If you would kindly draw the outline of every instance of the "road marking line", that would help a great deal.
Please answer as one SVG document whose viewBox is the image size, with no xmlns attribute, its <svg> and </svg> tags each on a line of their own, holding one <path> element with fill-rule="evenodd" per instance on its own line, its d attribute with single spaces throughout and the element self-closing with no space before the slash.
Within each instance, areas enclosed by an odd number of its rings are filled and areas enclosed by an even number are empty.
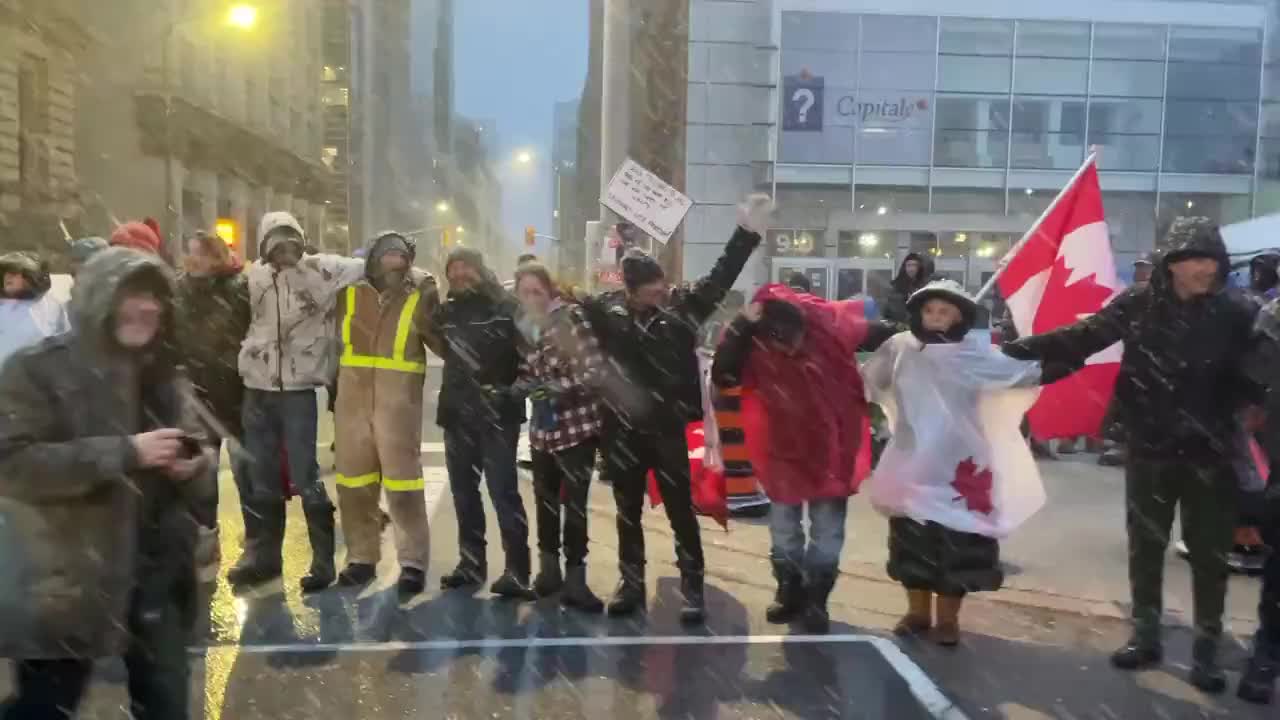
<svg viewBox="0 0 1280 720">
<path fill-rule="evenodd" d="M 189 654 L 196 655 L 223 652 L 256 655 L 283 653 L 313 654 L 326 653 L 362 653 L 418 651 L 450 651 L 484 649 L 587 647 L 612 647 L 658 645 L 756 645 L 793 643 L 798 644 L 841 644 L 866 643 L 875 648 L 901 678 L 905 680 L 910 691 L 932 717 L 942 720 L 967 720 L 967 716 L 948 698 L 921 667 L 912 660 L 892 641 L 877 636 L 858 634 L 838 635 L 682 636 L 627 636 L 492 638 L 468 640 L 402 641 L 381 642 L 212 646 L 201 648 L 189 648 Z"/>
</svg>

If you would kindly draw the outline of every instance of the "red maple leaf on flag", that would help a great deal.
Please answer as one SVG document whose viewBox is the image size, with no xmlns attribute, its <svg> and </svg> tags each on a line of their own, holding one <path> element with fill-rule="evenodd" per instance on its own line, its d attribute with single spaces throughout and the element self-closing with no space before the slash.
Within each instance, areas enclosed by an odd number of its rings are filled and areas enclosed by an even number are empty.
<svg viewBox="0 0 1280 720">
<path fill-rule="evenodd" d="M 1055 302 L 1041 304 L 1034 317 L 1032 329 L 1032 333 L 1042 333 L 1073 323 L 1080 319 L 1079 310 L 1083 308 L 1100 308 L 1106 304 L 1115 293 L 1112 289 L 1098 283 L 1096 273 L 1069 283 L 1073 270 L 1067 266 L 1064 257 L 1058 257 L 1049 275 L 1046 287 L 1044 292 L 1045 296 L 1055 298 Z"/>
<path fill-rule="evenodd" d="M 956 467 L 954 479 L 951 484 L 959 494 L 956 499 L 965 501 L 968 510 L 990 515 L 994 509 L 991 495 L 993 484 L 993 478 L 990 469 L 983 469 L 980 473 L 971 456 L 960 463 Z"/>
</svg>

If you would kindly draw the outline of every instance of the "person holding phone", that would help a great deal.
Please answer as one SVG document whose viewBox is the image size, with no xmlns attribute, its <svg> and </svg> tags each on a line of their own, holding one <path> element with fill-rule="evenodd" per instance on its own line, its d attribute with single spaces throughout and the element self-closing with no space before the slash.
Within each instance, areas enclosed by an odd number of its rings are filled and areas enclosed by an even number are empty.
<svg viewBox="0 0 1280 720">
<path fill-rule="evenodd" d="M 14 696 L 0 708 L 2 720 L 73 716 L 89 684 L 95 659 L 123 655 L 128 674 L 132 717 L 177 719 L 189 717 L 189 673 L 185 643 L 194 623 L 197 598 L 194 561 L 197 527 L 191 508 L 205 496 L 211 457 L 187 400 L 193 395 L 178 371 L 173 278 L 159 257 L 124 248 L 112 248 L 95 254 L 80 273 L 71 305 L 72 330 L 18 351 L 0 370 L 0 601 L 0 657 L 14 659 Z"/>
</svg>

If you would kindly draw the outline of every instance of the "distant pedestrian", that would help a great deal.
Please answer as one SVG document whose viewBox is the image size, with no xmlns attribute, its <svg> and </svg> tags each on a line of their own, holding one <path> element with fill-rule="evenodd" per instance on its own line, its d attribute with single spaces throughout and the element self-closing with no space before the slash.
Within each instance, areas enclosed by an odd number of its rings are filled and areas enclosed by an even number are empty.
<svg viewBox="0 0 1280 720">
<path fill-rule="evenodd" d="M 883 312 L 884 319 L 896 325 L 902 330 L 907 329 L 910 319 L 909 313 L 906 306 L 908 298 L 916 291 L 931 281 L 934 271 L 932 258 L 912 251 L 906 255 L 892 281 Z"/>
<path fill-rule="evenodd" d="M 799 293 L 812 294 L 813 291 L 812 284 L 808 277 L 802 273 L 794 272 L 786 280 L 786 286 L 792 290 Z"/>
</svg>

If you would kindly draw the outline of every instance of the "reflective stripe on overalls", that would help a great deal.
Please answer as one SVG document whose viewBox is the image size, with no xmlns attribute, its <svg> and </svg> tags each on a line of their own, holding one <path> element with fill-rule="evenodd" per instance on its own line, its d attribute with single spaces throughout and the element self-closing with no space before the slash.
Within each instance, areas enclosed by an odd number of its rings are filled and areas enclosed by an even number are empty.
<svg viewBox="0 0 1280 720">
<path fill-rule="evenodd" d="M 399 317 L 392 358 L 388 358 L 372 355 L 355 354 L 351 340 L 351 326 L 355 314 L 356 296 L 356 288 L 352 286 L 346 290 L 346 310 L 342 326 L 342 338 L 344 345 L 344 351 L 340 361 L 340 366 L 358 368 L 369 368 L 421 374 L 426 374 L 426 364 L 406 360 L 405 355 L 414 315 L 420 296 L 419 291 L 414 291 L 407 297 Z"/>
</svg>

